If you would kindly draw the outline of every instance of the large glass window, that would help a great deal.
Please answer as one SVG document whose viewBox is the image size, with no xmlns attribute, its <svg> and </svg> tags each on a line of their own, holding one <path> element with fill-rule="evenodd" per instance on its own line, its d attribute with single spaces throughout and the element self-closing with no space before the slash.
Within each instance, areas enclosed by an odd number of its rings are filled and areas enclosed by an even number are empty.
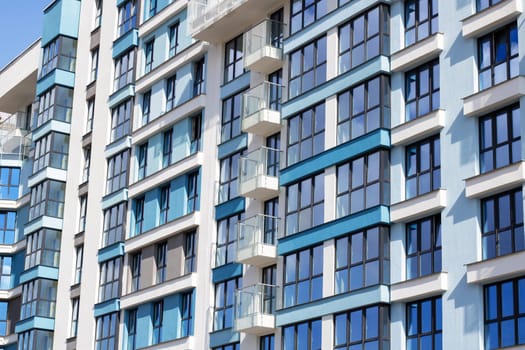
<svg viewBox="0 0 525 350">
<path fill-rule="evenodd" d="M 322 334 L 322 325 L 321 318 L 283 327 L 282 331 L 283 337 L 283 350 L 321 350 Z"/>
<path fill-rule="evenodd" d="M 171 109 L 175 108 L 176 104 L 176 87 L 177 79 L 176 75 L 174 75 L 166 79 L 166 111 L 170 111 Z"/>
<path fill-rule="evenodd" d="M 83 245 L 80 245 L 76 247 L 75 258 L 74 281 L 74 285 L 75 285 L 81 282 L 82 269 L 83 263 Z"/>
<path fill-rule="evenodd" d="M 387 151 L 378 151 L 373 153 L 361 156 L 337 167 L 337 184 L 336 215 L 337 219 L 381 204 L 385 205 L 389 205 L 389 156 Z"/>
<path fill-rule="evenodd" d="M 286 191 L 287 200 L 286 217 L 286 235 L 290 235 L 324 223 L 324 174 L 322 173 L 287 186 Z"/>
<path fill-rule="evenodd" d="M 50 167 L 58 169 L 67 169 L 68 162 L 69 142 L 69 135 L 56 132 L 52 132 L 34 142 L 34 152 L 33 173 L 35 174 L 46 167 Z"/>
<path fill-rule="evenodd" d="M 495 112 L 487 116 L 480 118 L 480 172 L 485 173 L 517 162 L 521 160 L 521 133 L 520 108 L 518 104 Z"/>
<path fill-rule="evenodd" d="M 166 281 L 167 273 L 167 242 L 163 242 L 156 245 L 155 252 L 156 277 L 156 284 L 162 283 Z"/>
<path fill-rule="evenodd" d="M 440 80 L 439 61 L 436 60 L 420 66 L 406 73 L 405 78 L 405 120 L 409 121 L 421 116 L 425 115 L 440 108 Z"/>
<path fill-rule="evenodd" d="M 145 73 L 147 73 L 151 71 L 153 66 L 154 54 L 154 39 L 152 39 L 147 42 L 146 41 L 144 52 L 145 50 Z"/>
<path fill-rule="evenodd" d="M 131 276 L 131 292 L 139 291 L 140 287 L 141 263 L 142 259 L 142 252 L 137 252 L 139 253 L 135 253 L 130 256 L 131 264 L 130 268 Z"/>
<path fill-rule="evenodd" d="M 290 55 L 290 69 L 289 92 L 289 99 L 293 98 L 325 82 L 326 80 L 326 61 L 327 63 L 326 53 L 327 47 L 326 36 L 323 36 L 304 46 L 294 51 Z"/>
<path fill-rule="evenodd" d="M 75 72 L 77 48 L 77 40 L 72 38 L 61 36 L 59 36 L 49 43 L 43 48 L 42 59 L 42 65 L 40 71 L 40 78 L 57 68 L 63 70 L 73 72 Z"/>
<path fill-rule="evenodd" d="M 342 293 L 378 284 L 387 284 L 389 280 L 389 232 L 387 227 L 375 227 L 363 231 L 357 232 L 345 237 L 340 238 L 336 240 L 335 271 L 335 294 Z"/>
<path fill-rule="evenodd" d="M 193 95 L 194 97 L 204 93 L 205 89 L 205 57 L 203 57 L 195 62 L 194 61 L 193 68 Z"/>
<path fill-rule="evenodd" d="M 388 11 L 386 7 L 378 6 L 354 18 L 347 23 L 339 27 L 339 75 L 381 54 L 385 55 L 389 55 L 389 32 Z"/>
<path fill-rule="evenodd" d="M 296 305 L 302 304 L 322 298 L 323 284 L 323 245 L 314 247 L 285 256 L 285 276 L 283 290 L 283 307 L 290 307 Z"/>
<path fill-rule="evenodd" d="M 160 209 L 159 222 L 160 225 L 167 223 L 169 221 L 170 201 L 170 185 L 166 185 L 160 188 L 160 201 L 159 205 Z"/>
<path fill-rule="evenodd" d="M 114 88 L 114 92 L 125 86 L 133 82 L 133 78 L 135 53 L 134 50 L 130 50 L 119 57 L 115 59 L 115 67 Z"/>
<path fill-rule="evenodd" d="M 8 290 L 12 288 L 12 286 L 11 281 L 12 281 L 11 277 L 13 258 L 10 256 L 0 256 L 0 289 L 3 290 Z"/>
<path fill-rule="evenodd" d="M 214 317 L 214 331 L 230 328 L 234 327 L 234 309 L 235 289 L 242 289 L 242 277 L 238 277 L 215 284 L 215 294 Z"/>
<path fill-rule="evenodd" d="M 138 180 L 140 180 L 147 176 L 147 164 L 148 146 L 148 142 L 147 142 L 139 146 L 138 146 L 138 159 L 137 163 L 138 167 L 138 177 L 137 175 Z"/>
<path fill-rule="evenodd" d="M 481 203 L 482 213 L 482 247 L 483 259 L 488 259 L 513 253 L 520 251 L 525 250 L 525 238 L 523 222 L 523 200 L 521 186 L 519 189 L 482 199 Z"/>
<path fill-rule="evenodd" d="M 188 274 L 196 271 L 197 250 L 196 243 L 196 232 L 192 231 L 185 234 L 184 255 L 185 261 L 184 270 L 184 274 Z"/>
<path fill-rule="evenodd" d="M 379 305 L 349 311 L 341 314 L 335 315 L 335 324 L 334 349 L 376 349 L 389 348 L 388 344 L 389 340 L 389 311 L 387 306 Z"/>
<path fill-rule="evenodd" d="M 236 153 L 225 158 L 220 160 L 220 177 L 218 198 L 218 202 L 221 203 L 232 199 L 238 196 L 238 186 L 239 166 L 240 158 L 243 152 L 239 153 Z"/>
<path fill-rule="evenodd" d="M 287 155 L 287 164 L 288 166 L 311 157 L 324 151 L 325 139 L 325 104 L 321 103 L 302 112 L 288 119 Z"/>
<path fill-rule="evenodd" d="M 425 218 L 417 221 L 406 224 L 406 278 L 407 280 L 424 276 L 434 273 L 442 272 L 442 246 L 441 219 L 440 214 L 434 216 Z"/>
<path fill-rule="evenodd" d="M 136 309 L 138 308 L 132 309 L 127 312 L 127 316 L 126 327 L 128 336 L 127 339 L 127 350 L 136 350 L 136 346 L 137 326 L 137 315 L 138 309 Z"/>
<path fill-rule="evenodd" d="M 485 311 L 485 349 L 489 350 L 525 344 L 525 278 L 521 278 L 497 283 L 488 285 L 484 287 Z"/>
<path fill-rule="evenodd" d="M 227 264 L 235 261 L 237 243 L 238 223 L 244 220 L 244 212 L 221 220 L 217 222 L 218 231 L 217 236 L 216 259 L 216 266 Z"/>
<path fill-rule="evenodd" d="M 115 312 L 96 318 L 96 331 L 95 346 L 95 350 L 99 350 L 116 349 L 118 345 L 117 344 L 117 336 L 119 323 L 118 318 L 118 312 Z"/>
<path fill-rule="evenodd" d="M 104 221 L 102 242 L 102 246 L 105 247 L 119 241 L 122 241 L 124 233 L 124 227 L 126 219 L 126 212 L 127 206 L 125 201 L 121 203 L 116 205 L 109 208 L 104 211 Z"/>
<path fill-rule="evenodd" d="M 78 332 L 79 309 L 79 306 L 80 298 L 79 297 L 71 299 L 71 312 L 70 333 L 70 337 L 76 337 Z"/>
<path fill-rule="evenodd" d="M 32 330 L 26 332 L 20 333 L 18 339 L 18 350 L 52 350 L 53 344 L 53 331 L 36 330 Z"/>
<path fill-rule="evenodd" d="M 61 232 L 56 230 L 48 229 L 42 229 L 27 236 L 26 241 L 25 271 L 37 265 L 49 266 L 58 268 L 59 264 L 61 239 Z"/>
<path fill-rule="evenodd" d="M 405 2 L 405 46 L 411 45 L 433 34 L 437 33 L 438 29 L 438 0 L 409 0 Z"/>
<path fill-rule="evenodd" d="M 222 105 L 221 136 L 221 142 L 227 141 L 241 134 L 241 105 L 242 97 L 244 90 L 238 93 L 227 98 L 223 100 Z"/>
<path fill-rule="evenodd" d="M 108 166 L 106 188 L 106 194 L 110 194 L 127 186 L 128 171 L 129 163 L 129 150 L 120 153 L 108 159 Z"/>
<path fill-rule="evenodd" d="M 192 311 L 193 307 L 193 292 L 187 292 L 182 294 L 181 299 L 181 335 L 179 336 L 184 337 L 189 336 L 193 334 L 193 315 Z"/>
<path fill-rule="evenodd" d="M 478 12 L 488 8 L 497 4 L 501 2 L 503 0 L 476 0 L 476 8 Z"/>
<path fill-rule="evenodd" d="M 22 285 L 22 298 L 20 316 L 20 321 L 32 317 L 37 316 L 49 318 L 54 318 L 55 316 L 56 303 L 57 283 L 58 282 L 46 279 L 36 279 Z"/>
<path fill-rule="evenodd" d="M 406 305 L 407 321 L 406 331 L 407 333 L 407 350 L 442 350 L 442 300 L 440 296 L 436 298 L 428 299 L 409 303 Z"/>
<path fill-rule="evenodd" d="M 56 86 L 38 96 L 38 111 L 33 123 L 33 130 L 36 129 L 45 123 L 50 120 L 56 120 L 68 123 L 70 122 L 72 114 L 73 94 L 73 89 L 60 86 Z"/>
<path fill-rule="evenodd" d="M 17 214 L 16 212 L 10 212 L 0 211 L 0 244 L 13 244 L 15 240 L 15 234 Z"/>
<path fill-rule="evenodd" d="M 187 197 L 187 213 L 191 213 L 198 209 L 199 201 L 199 172 L 197 171 L 191 173 L 187 175 L 186 191 Z"/>
<path fill-rule="evenodd" d="M 227 83 L 242 75 L 244 73 L 243 58 L 243 35 L 241 34 L 235 38 L 225 44 L 225 51 L 224 74 L 224 83 Z"/>
<path fill-rule="evenodd" d="M 164 309 L 164 305 L 162 300 L 153 303 L 152 322 L 153 329 L 152 332 L 152 339 L 151 344 L 157 344 L 161 342 L 162 337 L 163 315 Z"/>
<path fill-rule="evenodd" d="M 18 199 L 19 192 L 20 176 L 20 168 L 4 167 L 0 167 L 0 200 L 14 200 Z"/>
<path fill-rule="evenodd" d="M 129 0 L 122 4 L 118 9 L 118 37 L 119 37 L 126 33 L 130 30 L 136 27 L 136 11 L 135 0 Z"/>
<path fill-rule="evenodd" d="M 29 213 L 29 220 L 33 220 L 44 215 L 54 217 L 62 218 L 64 211 L 65 189 L 65 183 L 51 180 L 47 180 L 40 183 L 31 188 L 31 195 Z"/>
<path fill-rule="evenodd" d="M 310 25 L 322 17 L 327 13 L 327 0 L 293 0 L 291 5 L 290 34 L 293 34 L 301 29 Z"/>
<path fill-rule="evenodd" d="M 417 142 L 406 147 L 406 200 L 438 189 L 441 185 L 440 156 L 440 139 L 438 134 L 436 136 Z"/>
<path fill-rule="evenodd" d="M 170 26 L 169 29 L 169 57 L 170 57 L 174 56 L 177 52 L 178 47 L 179 43 L 179 26 L 180 28 L 179 22 L 176 22 L 176 23 Z"/>
<path fill-rule="evenodd" d="M 145 125 L 149 122 L 150 118 L 151 108 L 151 90 L 147 90 L 142 96 L 142 102 L 141 109 L 142 117 L 141 126 Z"/>
<path fill-rule="evenodd" d="M 516 23 L 512 23 L 504 27 L 486 35 L 478 40 L 478 55 L 479 77 L 479 90 L 483 90 L 497 84 L 517 76 L 519 72 L 518 32 Z"/>
<path fill-rule="evenodd" d="M 112 299 L 120 297 L 121 266 L 121 262 L 122 258 L 118 257 L 104 262 L 100 264 L 100 270 L 99 293 L 99 302 L 103 302 Z"/>
<path fill-rule="evenodd" d="M 112 109 L 111 128 L 110 143 L 120 139 L 125 136 L 130 135 L 130 122 L 133 111 L 133 99 L 129 99 Z"/>
</svg>

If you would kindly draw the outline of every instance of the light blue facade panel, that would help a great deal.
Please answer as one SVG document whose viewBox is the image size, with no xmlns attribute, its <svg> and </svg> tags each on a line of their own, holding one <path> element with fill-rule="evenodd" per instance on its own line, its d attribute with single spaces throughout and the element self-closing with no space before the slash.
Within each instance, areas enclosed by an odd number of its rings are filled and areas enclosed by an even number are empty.
<svg viewBox="0 0 525 350">
<path fill-rule="evenodd" d="M 129 0 L 117 0 L 116 5 L 117 7 L 121 7 L 120 6 L 128 1 L 131 1 Z"/>
<path fill-rule="evenodd" d="M 59 0 L 45 10 L 44 14 L 41 44 L 42 48 L 59 35 L 64 35 L 76 38 L 78 37 L 78 32 L 80 16 L 80 6 L 81 2 L 77 0 Z"/>
<path fill-rule="evenodd" d="M 145 193 L 144 198 L 144 211 L 142 228 L 144 232 L 148 231 L 156 227 L 159 221 L 158 215 L 156 214 L 160 212 L 159 202 L 160 203 L 160 189 L 156 189 L 149 192 Z"/>
<path fill-rule="evenodd" d="M 190 153 L 191 149 L 190 148 L 191 118 L 187 118 L 174 125 L 173 130 L 173 142 L 172 147 L 173 157 L 173 161 L 176 162 L 187 157 Z"/>
<path fill-rule="evenodd" d="M 62 133 L 70 134 L 71 124 L 62 121 L 50 119 L 32 132 L 32 140 L 35 141 L 41 138 L 51 132 L 56 131 Z"/>
<path fill-rule="evenodd" d="M 25 258 L 25 250 L 23 250 L 13 255 L 13 258 L 11 268 L 11 275 L 10 288 L 13 288 L 20 284 L 20 277 L 24 270 Z"/>
<path fill-rule="evenodd" d="M 38 265 L 22 273 L 19 280 L 20 283 L 25 283 L 32 280 L 39 278 L 45 279 L 58 280 L 59 272 L 58 268 L 47 266 Z"/>
<path fill-rule="evenodd" d="M 66 71 L 56 68 L 50 73 L 45 76 L 37 82 L 36 87 L 36 95 L 38 96 L 40 95 L 55 85 L 60 85 L 72 88 L 74 87 L 75 75 L 73 72 Z"/>
<path fill-rule="evenodd" d="M 180 337 L 181 333 L 181 309 L 182 301 L 181 294 L 175 294 L 165 298 L 163 301 L 164 305 L 163 315 L 163 319 L 162 332 L 161 330 L 162 337 L 161 341 L 170 341 Z"/>
<path fill-rule="evenodd" d="M 240 135 L 219 145 L 218 148 L 218 158 L 221 159 L 226 157 L 234 153 L 236 153 L 246 148 L 248 143 L 248 135 L 244 133 Z"/>
<path fill-rule="evenodd" d="M 187 213 L 187 206 L 188 198 L 186 188 L 186 176 L 182 176 L 173 180 L 170 185 L 170 210 L 168 214 L 168 219 L 173 220 L 182 216 Z"/>
<path fill-rule="evenodd" d="M 217 283 L 233 278 L 242 276 L 243 270 L 243 265 L 236 263 L 230 263 L 217 267 L 212 270 L 212 282 Z"/>
<path fill-rule="evenodd" d="M 103 197 L 102 202 L 102 209 L 104 210 L 109 208 L 121 202 L 129 200 L 128 199 L 128 190 L 129 189 L 125 188 L 120 190 L 113 193 L 107 195 Z"/>
<path fill-rule="evenodd" d="M 110 260 L 119 256 L 123 256 L 124 254 L 124 244 L 123 242 L 119 242 L 98 250 L 98 263 L 101 263 Z"/>
<path fill-rule="evenodd" d="M 241 341 L 240 340 L 240 335 L 238 332 L 234 332 L 232 328 L 224 330 L 214 332 L 209 334 L 210 340 L 210 347 L 217 347 L 228 344 Z"/>
<path fill-rule="evenodd" d="M 21 333 L 33 329 L 41 329 L 45 330 L 54 331 L 54 327 L 55 323 L 54 319 L 50 318 L 40 317 L 36 316 L 31 318 L 18 322 L 15 327 L 15 333 Z"/>
<path fill-rule="evenodd" d="M 128 84 L 111 95 L 108 99 L 108 106 L 109 108 L 113 108 L 117 106 L 117 105 L 134 96 L 135 96 L 135 85 L 133 84 Z"/>
<path fill-rule="evenodd" d="M 118 57 L 130 49 L 134 47 L 138 46 L 138 29 L 132 29 L 125 34 L 120 37 L 116 40 L 113 43 L 112 57 L 114 58 Z"/>
<path fill-rule="evenodd" d="M 120 300 L 118 299 L 113 299 L 108 301 L 100 303 L 94 305 L 94 318 L 109 314 L 111 313 L 120 311 Z"/>
<path fill-rule="evenodd" d="M 239 213 L 245 210 L 245 197 L 237 197 L 236 198 L 220 204 L 215 207 L 215 220 L 220 220 Z"/>
<path fill-rule="evenodd" d="M 28 222 L 29 216 L 29 205 L 27 205 L 17 210 L 16 221 L 15 242 L 17 242 L 25 239 L 24 232 L 24 224 Z M 21 168 L 25 170 L 25 167 Z M 27 181 L 24 182 L 27 184 Z"/>
<path fill-rule="evenodd" d="M 220 94 L 222 100 L 241 91 L 250 87 L 250 72 L 248 71 L 232 81 L 227 83 L 220 88 Z"/>
<path fill-rule="evenodd" d="M 137 320 L 136 327 L 137 331 L 136 342 L 136 348 L 138 349 L 149 346 L 150 344 L 153 332 L 151 320 L 152 316 L 152 308 L 151 304 L 142 304 L 137 309 Z"/>
</svg>

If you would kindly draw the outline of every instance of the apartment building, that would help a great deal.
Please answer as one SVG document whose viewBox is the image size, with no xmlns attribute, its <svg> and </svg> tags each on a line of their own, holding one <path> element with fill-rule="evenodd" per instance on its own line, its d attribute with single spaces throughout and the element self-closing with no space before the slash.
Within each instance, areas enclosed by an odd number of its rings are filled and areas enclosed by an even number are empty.
<svg viewBox="0 0 525 350">
<path fill-rule="evenodd" d="M 365 0 L 115 0 L 55 0 L 45 7 L 42 37 L 0 72 L 0 232 L 0 349 L 81 349 L 344 350 L 525 349 L 525 235 L 523 227 L 524 146 L 521 101 L 525 95 L 523 0 L 470 0 L 450 2 L 430 0 L 381 1 Z"/>
</svg>

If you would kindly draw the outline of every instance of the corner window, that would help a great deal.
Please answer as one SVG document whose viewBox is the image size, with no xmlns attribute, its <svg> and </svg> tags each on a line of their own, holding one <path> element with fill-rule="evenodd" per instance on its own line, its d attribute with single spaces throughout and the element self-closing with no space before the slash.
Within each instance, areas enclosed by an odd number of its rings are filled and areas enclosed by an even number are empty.
<svg viewBox="0 0 525 350">
<path fill-rule="evenodd" d="M 26 246 L 25 269 L 27 270 L 38 265 L 54 267 L 58 268 L 59 264 L 61 239 L 61 232 L 56 230 L 48 229 L 42 229 L 27 236 L 26 241 Z"/>
<path fill-rule="evenodd" d="M 114 60 L 115 69 L 114 84 L 114 91 L 117 91 L 127 85 L 133 82 L 134 76 L 134 63 L 135 55 L 134 50 L 130 50 Z"/>
<path fill-rule="evenodd" d="M 440 80 L 439 62 L 436 60 L 420 66 L 410 71 L 405 74 L 405 120 L 409 121 L 422 116 L 439 109 L 440 105 Z"/>
<path fill-rule="evenodd" d="M 108 160 L 108 166 L 106 186 L 106 195 L 122 189 L 127 186 L 127 179 L 129 163 L 129 151 L 125 151 L 114 156 Z"/>
<path fill-rule="evenodd" d="M 442 268 L 442 245 L 441 219 L 440 214 L 434 216 L 425 218 L 417 221 L 406 224 L 406 279 L 408 280 L 424 276 L 435 273 L 441 272 Z"/>
<path fill-rule="evenodd" d="M 283 290 L 283 307 L 289 307 L 317 300 L 322 298 L 323 284 L 323 245 L 318 246 L 285 256 L 285 267 L 284 265 L 285 274 Z"/>
<path fill-rule="evenodd" d="M 64 210 L 65 192 L 66 183 L 50 180 L 46 180 L 31 188 L 31 195 L 29 213 L 29 221 L 33 220 L 41 216 L 47 216 L 59 218 L 63 217 Z"/>
<path fill-rule="evenodd" d="M 136 11 L 135 0 L 126 1 L 126 2 L 118 8 L 118 37 L 119 37 L 136 27 Z"/>
<path fill-rule="evenodd" d="M 302 112 L 288 119 L 287 156 L 287 164 L 288 166 L 311 157 L 324 151 L 325 146 L 325 104 L 321 103 Z"/>
<path fill-rule="evenodd" d="M 66 123 L 70 123 L 72 114 L 73 96 L 73 89 L 60 86 L 56 86 L 49 90 L 48 90 L 38 97 L 38 109 L 37 116 L 34 120 L 33 125 L 33 130 L 38 128 L 50 120 L 58 120 Z"/>
<path fill-rule="evenodd" d="M 117 337 L 119 322 L 118 311 L 113 313 L 109 314 L 96 318 L 95 350 L 100 350 L 111 349 L 116 347 Z"/>
<path fill-rule="evenodd" d="M 324 223 L 324 172 L 287 186 L 286 191 L 287 204 L 286 211 L 286 235 L 291 235 L 296 233 Z"/>
<path fill-rule="evenodd" d="M 409 46 L 433 34 L 437 33 L 438 29 L 438 0 L 409 0 L 405 2 L 405 46 Z"/>
<path fill-rule="evenodd" d="M 106 261 L 100 264 L 100 272 L 99 295 L 99 302 L 103 302 L 111 299 L 118 298 L 120 295 L 121 269 L 121 262 L 122 258 L 119 257 L 114 259 Z"/>
<path fill-rule="evenodd" d="M 71 72 L 75 72 L 76 64 L 77 44 L 77 40 L 72 38 L 61 36 L 59 36 L 44 47 L 42 55 L 42 63 L 40 71 L 40 77 L 43 77 L 52 71 L 57 68 L 63 70 Z"/>
<path fill-rule="evenodd" d="M 108 246 L 112 244 L 123 240 L 124 230 L 124 226 L 126 219 L 126 212 L 127 208 L 126 201 L 109 208 L 104 211 L 104 220 L 102 242 L 102 247 Z"/>
<path fill-rule="evenodd" d="M 52 132 L 34 142 L 34 152 L 33 175 L 47 167 L 66 170 L 67 169 L 69 149 L 69 135 L 56 132 Z"/>
<path fill-rule="evenodd" d="M 57 282 L 46 279 L 36 279 L 22 285 L 22 298 L 20 310 L 20 320 L 24 320 L 35 316 L 40 317 L 51 318 L 55 318 L 57 286 Z"/>
<path fill-rule="evenodd" d="M 440 140 L 439 135 L 426 139 L 406 147 L 406 200 L 439 189 L 441 185 L 440 156 Z"/>
<path fill-rule="evenodd" d="M 326 36 L 323 36 L 295 51 L 290 54 L 290 69 L 289 92 L 289 98 L 291 99 L 304 93 L 325 82 L 326 80 L 326 61 L 327 63 L 326 53 L 327 47 Z"/>
</svg>

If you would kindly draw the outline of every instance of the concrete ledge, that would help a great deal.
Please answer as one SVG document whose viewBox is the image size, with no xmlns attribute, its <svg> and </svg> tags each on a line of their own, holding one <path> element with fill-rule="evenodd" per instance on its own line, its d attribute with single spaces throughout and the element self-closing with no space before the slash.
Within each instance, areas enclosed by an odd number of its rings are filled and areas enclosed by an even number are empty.
<svg viewBox="0 0 525 350">
<path fill-rule="evenodd" d="M 466 275 L 467 279 L 467 283 L 476 284 L 484 284 L 501 281 L 525 274 L 525 251 L 511 254 L 491 259 L 469 264 L 466 266 L 467 270 Z"/>
<path fill-rule="evenodd" d="M 521 161 L 521 162 L 513 164 L 479 175 L 466 179 L 465 180 L 465 196 L 468 198 L 482 198 L 520 186 L 525 182 L 525 161 Z"/>
<path fill-rule="evenodd" d="M 439 213 L 446 205 L 446 189 L 440 189 L 420 196 L 391 205 L 390 210 L 390 218 L 391 222 L 398 223 L 412 221 L 427 216 Z"/>
<path fill-rule="evenodd" d="M 439 295 L 447 291 L 448 287 L 448 280 L 446 272 L 441 272 L 418 278 L 400 282 L 391 285 L 390 290 L 390 302 L 407 302 L 415 300 Z"/>
<path fill-rule="evenodd" d="M 63 182 L 66 182 L 67 178 L 67 170 L 59 169 L 48 166 L 39 171 L 28 179 L 27 186 L 29 187 L 33 187 L 41 182 L 45 180 L 51 180 Z"/>
<path fill-rule="evenodd" d="M 15 333 L 16 334 L 11 334 L 9 335 L 0 337 L 0 346 L 5 346 L 11 344 L 16 343 L 18 339 L 18 335 Z"/>
<path fill-rule="evenodd" d="M 127 149 L 131 148 L 131 136 L 125 136 L 109 144 L 105 147 L 104 154 L 105 158 L 110 158 L 126 150 Z"/>
<path fill-rule="evenodd" d="M 20 296 L 22 293 L 22 287 L 23 286 L 19 285 L 17 287 L 7 290 L 0 290 L 0 300 L 6 300 L 14 298 Z"/>
<path fill-rule="evenodd" d="M 435 58 L 437 58 L 443 50 L 444 44 L 443 33 L 436 33 L 416 43 L 394 53 L 391 57 L 391 70 L 395 72 L 407 71 Z"/>
<path fill-rule="evenodd" d="M 462 20 L 463 24 L 462 31 L 464 37 L 469 38 L 479 37 L 492 31 L 516 19 L 522 12 L 522 1 L 516 0 L 506 0 L 468 17 Z"/>
<path fill-rule="evenodd" d="M 0 247 L 0 254 L 5 254 L 10 255 L 14 254 L 19 251 L 25 249 L 26 245 L 26 240 L 24 239 L 12 244 L 1 244 Z"/>
<path fill-rule="evenodd" d="M 391 129 L 391 144 L 394 146 L 400 146 L 409 144 L 420 140 L 437 133 L 445 126 L 445 110 L 440 109 L 402 124 L 398 125 Z"/>
<path fill-rule="evenodd" d="M 181 350 L 194 349 L 194 336 L 188 336 L 186 337 L 180 338 L 168 341 L 163 342 L 158 344 L 145 347 L 141 348 L 141 350 Z"/>
<path fill-rule="evenodd" d="M 138 31 L 139 38 L 141 38 L 148 35 L 171 19 L 175 15 L 181 11 L 187 6 L 187 2 L 183 1 L 174 1 L 168 5 L 160 11 L 142 23 L 139 28 Z"/>
</svg>

